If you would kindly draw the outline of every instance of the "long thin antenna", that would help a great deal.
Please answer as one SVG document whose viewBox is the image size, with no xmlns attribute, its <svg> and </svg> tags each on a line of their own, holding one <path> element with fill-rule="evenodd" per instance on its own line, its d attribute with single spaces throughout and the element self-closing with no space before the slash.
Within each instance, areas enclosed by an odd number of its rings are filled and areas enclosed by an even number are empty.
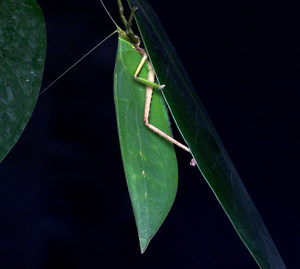
<svg viewBox="0 0 300 269">
<path fill-rule="evenodd" d="M 39 96 L 40 96 L 55 83 L 69 71 L 76 65 L 86 57 L 92 52 L 99 46 L 112 36 L 114 34 L 118 32 L 116 29 L 113 33 L 112 33 L 99 43 L 87 53 L 78 60 L 65 71 L 59 76 L 51 83 L 44 89 L 40 92 Z"/>
<path fill-rule="evenodd" d="M 106 7 L 102 1 L 103 0 L 100 0 L 101 3 L 106 12 L 110 18 L 117 28 L 120 28 L 118 26 L 110 14 Z"/>
</svg>

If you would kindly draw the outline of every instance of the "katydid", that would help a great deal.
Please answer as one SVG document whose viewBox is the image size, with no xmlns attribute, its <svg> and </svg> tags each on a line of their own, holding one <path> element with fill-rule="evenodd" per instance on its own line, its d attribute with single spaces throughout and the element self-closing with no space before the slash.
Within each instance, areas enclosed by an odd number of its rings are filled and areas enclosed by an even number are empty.
<svg viewBox="0 0 300 269">
<path fill-rule="evenodd" d="M 133 32 L 131 28 L 134 13 L 137 9 L 133 7 L 128 21 L 123 13 L 124 9 L 121 0 L 118 0 L 120 15 L 126 30 L 124 31 L 112 20 L 117 27 L 119 35 L 118 50 L 116 58 L 114 77 L 114 95 L 120 143 L 124 168 L 139 235 L 140 246 L 142 254 L 168 213 L 174 201 L 177 189 L 177 163 L 172 143 L 189 152 L 189 148 L 171 137 L 167 108 L 160 91 L 166 86 L 155 83 L 155 73 L 146 51 L 140 47 L 140 39 Z M 102 1 L 100 0 L 105 10 L 111 17 Z M 144 112 L 144 124 L 141 120 Z M 195 165 L 193 159 L 190 164 Z M 150 104 L 152 109 L 150 114 Z"/>
</svg>

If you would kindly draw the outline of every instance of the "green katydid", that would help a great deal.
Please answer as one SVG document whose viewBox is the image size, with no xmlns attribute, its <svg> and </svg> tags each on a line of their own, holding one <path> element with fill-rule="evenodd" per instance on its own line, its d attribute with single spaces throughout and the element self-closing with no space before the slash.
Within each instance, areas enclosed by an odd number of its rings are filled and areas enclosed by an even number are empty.
<svg viewBox="0 0 300 269">
<path fill-rule="evenodd" d="M 171 137 L 167 108 L 160 91 L 165 87 L 154 82 L 155 76 L 153 68 L 146 52 L 139 47 L 140 40 L 131 30 L 133 15 L 137 9 L 133 8 L 128 21 L 124 16 L 122 2 L 118 0 L 120 15 L 127 31 L 122 30 L 114 21 L 119 33 L 118 49 L 115 66 L 114 79 L 114 96 L 122 156 L 126 177 L 139 235 L 141 252 L 144 252 L 150 241 L 164 220 L 172 205 L 176 194 L 178 177 L 177 172 L 177 163 L 172 143 L 189 152 L 189 148 Z M 148 121 L 150 115 L 153 125 Z M 129 120 L 137 116 L 135 121 Z M 144 122 L 141 120 L 144 113 Z M 193 159 L 190 164 L 194 165 Z M 100 0 L 106 11 L 107 11 L 101 0 Z M 153 92 L 153 88 L 158 89 Z M 150 103 L 152 108 L 150 113 Z"/>
</svg>

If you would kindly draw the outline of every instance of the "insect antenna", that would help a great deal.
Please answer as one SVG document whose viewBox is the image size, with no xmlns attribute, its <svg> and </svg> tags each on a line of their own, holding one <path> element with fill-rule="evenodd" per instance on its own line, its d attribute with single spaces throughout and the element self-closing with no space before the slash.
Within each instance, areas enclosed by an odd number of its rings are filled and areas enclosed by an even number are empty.
<svg viewBox="0 0 300 269">
<path fill-rule="evenodd" d="M 100 0 L 100 2 L 102 5 L 104 9 L 110 18 L 117 28 L 118 30 L 119 27 L 116 23 L 114 19 L 113 19 L 111 15 L 104 4 L 102 0 Z"/>
<path fill-rule="evenodd" d="M 100 42 L 93 48 L 89 51 L 83 56 L 67 69 L 52 82 L 45 88 L 40 92 L 39 96 L 40 96 L 47 90 L 62 77 L 68 72 L 81 61 L 86 57 L 98 47 L 108 39 L 114 34 L 118 32 L 116 29 L 114 32 L 113 32 L 108 36 Z"/>
</svg>

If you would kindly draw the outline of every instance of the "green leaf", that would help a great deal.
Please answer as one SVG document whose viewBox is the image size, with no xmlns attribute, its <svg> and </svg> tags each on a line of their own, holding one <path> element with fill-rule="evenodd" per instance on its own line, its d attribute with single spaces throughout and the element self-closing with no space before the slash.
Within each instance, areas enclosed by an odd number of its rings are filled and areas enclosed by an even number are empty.
<svg viewBox="0 0 300 269">
<path fill-rule="evenodd" d="M 240 237 L 261 268 L 286 268 L 255 206 L 245 188 L 239 176 L 223 146 L 202 104 L 201 103 L 185 70 L 166 34 L 158 18 L 146 0 L 128 0 L 130 6 L 137 6 L 138 10 L 135 15 L 144 44 L 149 55 L 160 83 L 166 84 L 163 94 L 170 109 L 173 117 L 183 137 L 189 146 L 193 155 L 202 174 L 211 188 L 230 220 Z"/>
<path fill-rule="evenodd" d="M 46 48 L 46 30 L 43 15 L 36 1 L 32 0 L 6 0 L 0 2 L 0 163 L 18 140 L 29 120 L 33 112 L 39 93 L 41 83 L 44 64 Z"/>
<path fill-rule="evenodd" d="M 137 82 L 133 79 L 133 75 L 142 58 L 139 52 L 128 42 L 123 39 L 119 38 L 118 49 L 115 66 L 114 77 L 114 95 L 120 143 L 123 163 L 128 187 L 138 230 L 141 251 L 143 254 L 151 239 L 155 234 L 166 217 L 174 201 L 177 189 L 178 175 L 177 162 L 173 144 L 164 139 L 146 127 L 143 120 L 145 101 L 145 86 Z M 160 91 L 154 90 L 152 98 L 151 111 L 149 122 L 161 130 L 171 136 L 167 109 Z M 146 78 L 149 70 L 146 63 L 138 76 Z"/>
</svg>

